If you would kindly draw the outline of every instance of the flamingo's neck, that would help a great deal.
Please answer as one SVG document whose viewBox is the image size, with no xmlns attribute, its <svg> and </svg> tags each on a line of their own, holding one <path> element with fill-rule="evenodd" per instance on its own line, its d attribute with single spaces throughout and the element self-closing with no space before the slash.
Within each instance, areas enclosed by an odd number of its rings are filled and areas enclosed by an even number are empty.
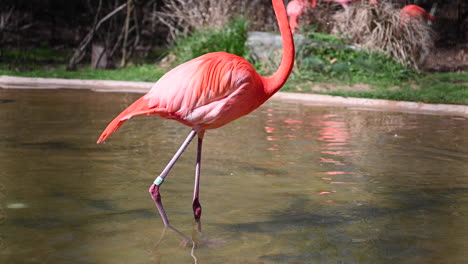
<svg viewBox="0 0 468 264">
<path fill-rule="evenodd" d="M 295 52 L 293 38 L 290 29 L 286 12 L 285 7 L 282 0 L 272 0 L 273 7 L 278 23 L 280 31 L 282 38 L 282 52 L 283 50 L 282 59 L 280 65 L 277 71 L 271 76 L 267 77 L 263 77 L 264 87 L 266 94 L 270 97 L 275 93 L 283 86 L 290 74 L 292 70 L 294 64 L 294 60 Z"/>
</svg>

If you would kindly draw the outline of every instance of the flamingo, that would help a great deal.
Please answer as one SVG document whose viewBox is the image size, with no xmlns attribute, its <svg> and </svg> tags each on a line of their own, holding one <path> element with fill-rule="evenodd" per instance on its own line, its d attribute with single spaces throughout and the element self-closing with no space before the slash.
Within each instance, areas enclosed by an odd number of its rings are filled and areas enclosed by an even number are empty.
<svg viewBox="0 0 468 264">
<path fill-rule="evenodd" d="M 363 1 L 361 0 L 323 0 L 326 2 L 335 2 L 341 5 L 342 5 L 343 8 L 347 8 L 351 3 L 356 2 Z M 370 0 L 368 1 L 372 4 L 377 4 L 378 2 L 378 0 Z"/>
<path fill-rule="evenodd" d="M 297 21 L 299 16 L 301 16 L 306 8 L 310 7 L 314 8 L 316 5 L 316 0 L 312 0 L 311 4 L 306 0 L 293 0 L 288 3 L 288 4 L 286 9 L 287 13 L 290 18 L 290 27 L 293 34 L 295 34 L 296 27 L 297 28 L 299 28 L 299 25 Z"/>
<path fill-rule="evenodd" d="M 205 131 L 221 127 L 251 112 L 260 106 L 283 86 L 290 74 L 294 63 L 294 44 L 289 26 L 285 7 L 282 0 L 272 0 L 272 4 L 278 22 L 283 44 L 283 55 L 278 69 L 272 76 L 266 77 L 260 76 L 251 64 L 243 58 L 235 55 L 224 52 L 209 53 L 184 63 L 171 70 L 159 79 L 147 94 L 138 99 L 111 121 L 102 133 L 97 142 L 102 143 L 125 122 L 134 116 L 143 115 L 154 115 L 168 119 L 172 119 L 190 127 L 191 131 L 179 149 L 161 173 L 149 188 L 149 192 L 157 208 L 165 226 L 171 228 L 161 200 L 160 190 L 162 183 L 177 160 L 196 135 L 198 135 L 198 143 L 195 170 L 195 179 L 192 206 L 195 220 L 198 225 L 201 217 L 202 209 L 199 199 L 199 188 L 202 146 Z"/>
<path fill-rule="evenodd" d="M 401 22 L 403 24 L 407 22 L 412 18 L 423 18 L 427 20 L 432 20 L 433 22 L 436 18 L 427 12 L 422 8 L 416 5 L 407 5 L 400 10 Z"/>
</svg>

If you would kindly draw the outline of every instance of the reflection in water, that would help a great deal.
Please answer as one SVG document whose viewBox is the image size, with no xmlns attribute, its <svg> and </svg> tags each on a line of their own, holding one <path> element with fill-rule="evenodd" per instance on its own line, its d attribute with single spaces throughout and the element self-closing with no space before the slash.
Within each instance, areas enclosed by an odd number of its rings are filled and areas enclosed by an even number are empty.
<svg viewBox="0 0 468 264">
<path fill-rule="evenodd" d="M 152 253 L 153 251 L 153 261 L 157 261 L 159 259 L 158 250 L 159 245 L 162 243 L 166 235 L 166 232 L 169 230 L 174 232 L 181 237 L 182 240 L 179 245 L 182 247 L 191 247 L 190 255 L 191 255 L 194 260 L 194 263 L 198 263 L 198 259 L 195 255 L 195 251 L 196 247 L 198 247 L 200 242 L 197 234 L 199 234 L 199 227 L 194 227 L 194 232 L 192 232 L 192 238 L 190 238 L 185 235 L 177 229 L 169 225 L 170 226 L 164 227 L 164 228 L 159 239 L 156 243 L 154 247 L 151 251 Z M 200 225 L 199 221 L 196 225 Z"/>
<path fill-rule="evenodd" d="M 36 91 L 0 90 L 0 119 L 0 259 L 0 263 L 275 263 L 461 263 L 468 261 L 466 250 L 468 202 L 468 145 L 467 121 L 464 117 L 431 116 L 397 113 L 372 112 L 349 109 L 316 107 L 292 104 L 268 103 L 253 113 L 219 130 L 207 132 L 201 182 L 201 201 L 204 205 L 204 232 L 200 234 L 192 224 L 193 218 L 191 209 L 195 147 L 189 147 L 173 170 L 162 192 L 170 221 L 178 230 L 165 230 L 147 190 L 155 176 L 171 157 L 189 130 L 185 126 L 153 117 L 136 118 L 123 126 L 105 146 L 95 144 L 96 138 L 110 117 L 136 99 L 140 95 L 66 91 Z"/>
</svg>

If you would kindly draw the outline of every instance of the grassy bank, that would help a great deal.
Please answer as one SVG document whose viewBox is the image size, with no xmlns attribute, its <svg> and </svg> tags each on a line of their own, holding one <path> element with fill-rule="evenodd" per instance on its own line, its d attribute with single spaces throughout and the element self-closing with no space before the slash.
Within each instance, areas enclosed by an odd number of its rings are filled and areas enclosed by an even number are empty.
<svg viewBox="0 0 468 264">
<path fill-rule="evenodd" d="M 423 73 L 415 74 L 405 80 L 393 79 L 389 76 L 380 78 L 371 74 L 367 77 L 348 77 L 344 74 L 338 77 L 333 77 L 334 73 L 329 75 L 312 72 L 308 75 L 300 74 L 293 74 L 281 91 L 336 95 L 350 97 L 372 98 L 433 103 L 461 104 L 468 105 L 468 73 Z M 11 65 L 0 65 L 0 75 L 5 75 L 29 77 L 59 78 L 72 79 L 93 79 L 112 80 L 143 81 L 152 82 L 157 80 L 164 74 L 164 70 L 160 68 L 158 64 L 148 64 L 129 66 L 123 69 L 107 70 L 93 69 L 85 67 L 77 71 L 65 71 L 65 64 L 57 65 L 49 65 L 45 67 L 35 66 L 27 70 L 11 69 Z"/>
<path fill-rule="evenodd" d="M 345 48 L 347 43 L 342 40 L 323 34 L 310 32 L 307 37 L 316 42 L 328 43 L 332 45 L 309 45 L 298 48 L 295 69 L 282 91 L 336 95 L 350 97 L 376 98 L 383 99 L 432 103 L 461 104 L 468 105 L 468 73 L 429 73 L 419 72 L 404 66 L 385 55 Z M 140 65 L 131 65 L 123 69 L 107 70 L 98 70 L 83 66 L 77 71 L 66 71 L 65 66 L 70 53 L 44 48 L 21 50 L 12 49 L 4 51 L 0 54 L 0 75 L 7 75 L 29 77 L 44 77 L 55 78 L 145 81 L 154 82 L 162 76 L 167 68 L 167 61 L 164 69 L 160 64 L 147 62 Z M 249 59 L 249 52 L 244 48 L 245 36 L 248 28 L 244 19 L 232 21 L 226 28 L 209 30 L 197 32 L 190 36 L 179 39 L 169 52 L 175 55 L 172 67 L 181 62 L 186 61 L 203 53 L 223 50 L 232 52 Z M 265 67 L 253 61 L 259 71 L 268 75 L 266 68 L 275 69 L 274 65 Z"/>
<path fill-rule="evenodd" d="M 389 87 L 385 88 L 381 87 L 373 88 L 367 91 L 357 91 L 345 89 L 319 93 L 349 97 L 371 98 L 378 99 L 384 99 L 402 101 L 410 101 L 430 103 L 459 104 L 468 105 L 468 73 L 443 73 L 441 74 L 424 74 L 413 80 L 402 83 L 398 86 Z"/>
<path fill-rule="evenodd" d="M 66 71 L 67 60 L 71 54 L 71 51 L 56 50 L 48 48 L 35 48 L 33 49 L 9 49 L 0 54 L 0 75 L 7 75 L 25 77 L 59 78 L 70 79 L 92 79 L 111 80 L 134 81 L 154 81 L 158 79 L 164 74 L 163 70 L 159 69 L 153 64 L 146 64 L 111 70 L 95 69 L 82 65 L 78 71 Z"/>
<path fill-rule="evenodd" d="M 77 71 L 69 71 L 65 70 L 65 65 L 46 69 L 37 69 L 26 71 L 22 71 L 7 69 L 0 69 L 0 75 L 5 75 L 25 77 L 59 78 L 70 79 L 84 79 L 107 80 L 132 81 L 139 81 L 152 82 L 157 80 L 165 73 L 163 70 L 159 69 L 153 64 L 143 64 L 145 65 L 134 66 L 130 66 L 122 69 L 108 70 L 85 68 L 83 68 Z"/>
</svg>

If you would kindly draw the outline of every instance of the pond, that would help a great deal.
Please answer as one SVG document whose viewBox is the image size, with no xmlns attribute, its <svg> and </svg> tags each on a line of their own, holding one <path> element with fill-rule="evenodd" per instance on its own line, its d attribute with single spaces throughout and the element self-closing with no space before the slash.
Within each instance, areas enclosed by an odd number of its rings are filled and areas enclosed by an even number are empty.
<svg viewBox="0 0 468 264">
<path fill-rule="evenodd" d="M 64 90 L 0 90 L 0 263 L 319 263 L 464 263 L 468 261 L 467 241 L 468 189 L 468 120 L 463 117 L 413 114 L 268 102 L 253 113 L 219 129 L 207 132 L 204 143 L 200 198 L 203 209 L 201 234 L 195 231 L 191 205 L 196 149 L 195 141 L 185 152 L 167 178 L 162 188 L 163 201 L 170 221 L 188 240 L 172 230 L 165 230 L 147 190 L 185 138 L 190 129 L 176 122 L 155 117 L 136 117 L 125 124 L 104 145 L 95 143 L 103 128 L 123 109 L 141 95 Z"/>
</svg>

